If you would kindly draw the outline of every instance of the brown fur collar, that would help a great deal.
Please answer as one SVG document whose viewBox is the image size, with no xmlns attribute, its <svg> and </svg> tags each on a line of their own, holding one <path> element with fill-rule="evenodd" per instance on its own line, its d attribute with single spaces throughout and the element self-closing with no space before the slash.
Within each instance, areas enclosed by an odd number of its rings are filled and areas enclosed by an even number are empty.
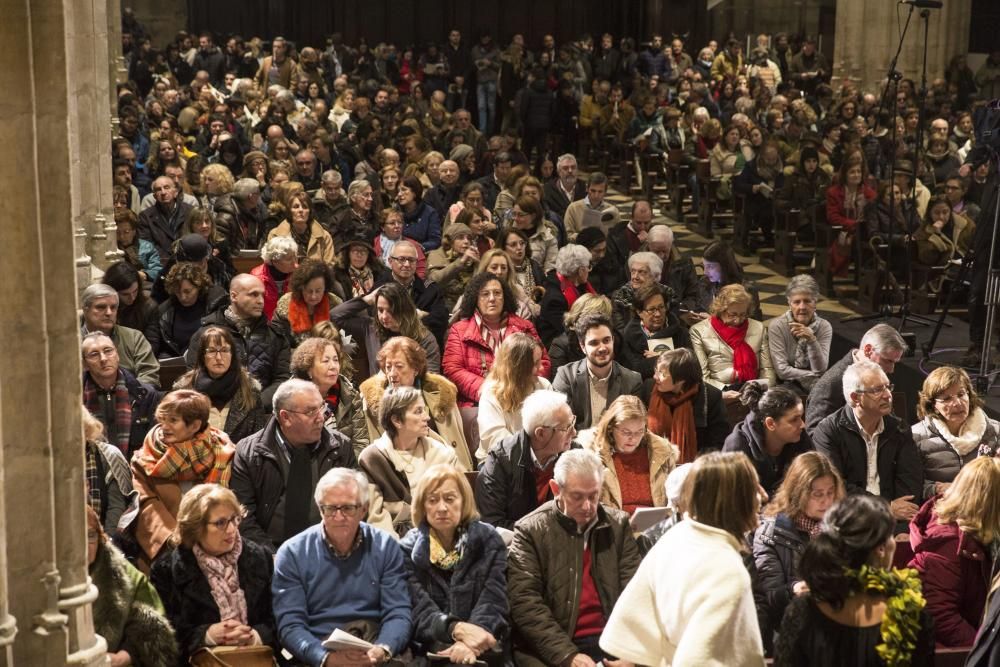
<svg viewBox="0 0 1000 667">
<path fill-rule="evenodd" d="M 425 376 L 422 386 L 422 391 L 432 416 L 436 422 L 446 421 L 450 415 L 451 410 L 457 405 L 457 388 L 453 383 L 443 376 L 428 372 Z M 372 414 L 378 415 L 380 401 L 386 389 L 386 382 L 384 373 L 380 372 L 361 383 L 359 390 Z"/>
</svg>

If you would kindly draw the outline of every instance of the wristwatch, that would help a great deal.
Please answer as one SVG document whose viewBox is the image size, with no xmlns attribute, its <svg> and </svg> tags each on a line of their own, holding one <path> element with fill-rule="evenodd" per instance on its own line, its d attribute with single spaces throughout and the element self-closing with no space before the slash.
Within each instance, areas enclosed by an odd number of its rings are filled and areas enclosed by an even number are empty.
<svg viewBox="0 0 1000 667">
<path fill-rule="evenodd" d="M 385 658 L 383 662 L 387 662 L 392 659 L 393 656 L 391 648 L 387 645 L 383 644 L 376 644 L 375 647 L 382 649 L 385 654 Z"/>
</svg>

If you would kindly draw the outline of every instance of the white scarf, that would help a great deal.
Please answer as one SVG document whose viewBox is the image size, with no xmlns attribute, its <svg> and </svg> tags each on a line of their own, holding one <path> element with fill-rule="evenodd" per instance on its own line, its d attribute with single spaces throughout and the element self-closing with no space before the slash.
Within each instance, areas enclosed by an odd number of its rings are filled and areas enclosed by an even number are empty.
<svg viewBox="0 0 1000 667">
<path fill-rule="evenodd" d="M 984 411 L 980 408 L 976 408 L 963 424 L 959 435 L 952 435 L 946 423 L 937 417 L 929 417 L 932 425 L 936 428 L 943 438 L 962 458 L 977 448 L 981 442 L 987 427 L 987 421 Z"/>
</svg>

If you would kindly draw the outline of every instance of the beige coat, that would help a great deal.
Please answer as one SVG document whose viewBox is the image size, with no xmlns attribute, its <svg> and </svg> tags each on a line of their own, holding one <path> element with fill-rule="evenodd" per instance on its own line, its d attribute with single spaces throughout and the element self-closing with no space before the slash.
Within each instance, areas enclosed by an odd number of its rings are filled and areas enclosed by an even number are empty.
<svg viewBox="0 0 1000 667">
<path fill-rule="evenodd" d="M 703 377 L 710 384 L 720 389 L 733 382 L 733 351 L 719 336 L 713 329 L 710 318 L 701 321 L 691 327 L 690 332 L 692 347 L 702 368 Z M 771 387 L 778 383 L 771 361 L 766 327 L 759 321 L 750 319 L 745 340 L 758 355 L 758 379 L 766 380 Z"/>
<path fill-rule="evenodd" d="M 310 224 L 310 237 L 305 255 L 307 259 L 318 259 L 332 266 L 335 260 L 335 254 L 334 243 L 329 233 L 324 230 L 316 220 L 312 220 Z M 267 241 L 279 236 L 292 237 L 291 224 L 288 220 L 284 220 L 268 234 Z"/>
<path fill-rule="evenodd" d="M 432 432 L 432 438 L 448 444 L 453 449 L 464 471 L 471 471 L 475 469 L 464 432 L 462 418 L 457 406 L 457 390 L 454 384 L 443 376 L 427 372 L 421 390 L 436 427 Z M 377 440 L 383 433 L 378 417 L 380 402 L 387 386 L 385 375 L 380 372 L 366 380 L 359 386 L 362 399 L 362 407 L 371 443 Z"/>
<path fill-rule="evenodd" d="M 647 436 L 647 445 L 650 455 L 649 478 L 654 506 L 663 507 L 667 505 L 665 484 L 668 475 L 676 467 L 679 455 L 678 447 L 667 439 L 649 432 Z M 610 443 L 606 442 L 601 447 L 597 444 L 595 436 L 596 430 L 592 428 L 580 432 L 576 439 L 584 448 L 596 453 L 601 458 L 605 471 L 601 500 L 602 504 L 622 510 L 623 502 L 616 468 L 613 461 Z"/>
<path fill-rule="evenodd" d="M 593 207 L 588 207 L 586 198 L 569 203 L 564 219 L 564 224 L 567 235 L 570 242 L 575 242 L 578 234 L 583 228 L 584 211 Z M 620 219 L 620 214 L 618 208 L 605 200 L 599 209 L 602 214 L 610 213 L 613 217 L 610 221 L 601 223 L 601 227 L 605 234 L 619 223 Z"/>
</svg>

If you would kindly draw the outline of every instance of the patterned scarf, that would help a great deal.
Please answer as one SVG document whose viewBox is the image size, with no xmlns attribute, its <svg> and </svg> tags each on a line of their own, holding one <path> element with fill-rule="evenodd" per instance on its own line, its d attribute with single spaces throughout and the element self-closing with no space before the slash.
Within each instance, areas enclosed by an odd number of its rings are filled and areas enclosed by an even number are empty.
<svg viewBox="0 0 1000 667">
<path fill-rule="evenodd" d="M 340 390 L 341 386 L 340 379 L 338 378 L 337 382 L 331 386 L 326 395 L 325 400 L 330 412 L 331 412 L 335 415 L 338 407 Z"/>
<path fill-rule="evenodd" d="M 236 328 L 244 339 L 249 338 L 253 325 L 253 320 L 241 318 L 235 311 L 232 305 L 227 306 L 223 314 L 225 319 Z"/>
<path fill-rule="evenodd" d="M 132 420 L 132 405 L 124 374 L 119 371 L 114 391 L 114 403 L 116 440 L 113 444 L 118 447 L 127 459 L 129 455 L 129 448 Z M 100 400 L 99 393 L 103 391 L 88 374 L 84 377 L 83 390 L 83 403 L 90 413 L 98 417 L 103 413 Z"/>
<path fill-rule="evenodd" d="M 495 329 L 490 328 L 477 310 L 474 314 L 474 319 L 483 339 L 491 349 L 495 357 L 506 335 L 507 325 L 506 317 L 502 322 L 500 327 Z"/>
<path fill-rule="evenodd" d="M 810 539 L 816 536 L 821 530 L 822 521 L 810 518 L 804 515 L 800 515 L 794 519 L 794 524 L 796 528 L 808 534 Z"/>
<path fill-rule="evenodd" d="M 712 316 L 710 322 L 712 327 L 719 336 L 733 350 L 733 366 L 734 370 L 733 383 L 744 382 L 756 379 L 758 375 L 758 358 L 753 349 L 747 344 L 745 339 L 749 324 L 749 319 L 743 321 L 739 327 L 732 327 L 724 323 L 716 316 Z"/>
<path fill-rule="evenodd" d="M 796 340 L 796 346 L 793 363 L 793 367 L 799 369 L 809 370 L 811 366 L 808 353 L 809 347 L 809 342 L 801 338 Z M 819 326 L 819 319 L 814 315 L 812 320 L 808 326 L 812 331 L 814 335 L 818 334 Z M 786 324 L 791 324 L 795 321 L 792 315 L 791 311 L 786 311 L 783 316 Z"/>
<path fill-rule="evenodd" d="M 307 224 L 305 230 L 302 232 L 297 232 L 293 223 L 290 223 L 290 232 L 291 236 L 296 243 L 298 248 L 298 259 L 301 261 L 307 258 L 308 251 L 308 246 L 311 235 L 310 225 Z"/>
<path fill-rule="evenodd" d="M 329 295 L 325 292 L 322 299 L 314 308 L 312 314 L 309 313 L 308 306 L 296 296 L 291 297 L 288 308 L 288 318 L 293 334 L 300 334 L 309 331 L 314 324 L 323 321 L 328 321 L 330 317 Z"/>
<path fill-rule="evenodd" d="M 443 570 L 450 571 L 454 569 L 461 561 L 467 535 L 463 533 L 456 542 L 452 550 L 447 552 L 433 531 L 429 531 L 429 559 L 431 564 Z"/>
<path fill-rule="evenodd" d="M 224 432 L 210 426 L 190 440 L 180 443 L 168 445 L 161 440 L 161 427 L 158 425 L 149 431 L 140 450 L 134 455 L 133 460 L 139 464 L 148 476 L 163 479 L 179 481 L 197 481 L 201 483 L 216 483 L 228 487 L 231 471 L 230 462 L 235 452 L 235 447 Z"/>
<path fill-rule="evenodd" d="M 348 272 L 351 283 L 352 297 L 364 296 L 370 292 L 374 284 L 374 278 L 373 273 L 370 267 L 367 265 L 360 270 L 353 267 L 349 267 Z"/>
<path fill-rule="evenodd" d="M 87 441 L 85 448 L 85 468 L 87 487 L 87 501 L 90 507 L 94 510 L 98 517 L 102 517 L 101 487 L 101 483 L 97 458 L 99 454 L 97 451 L 97 447 L 94 443 Z"/>
<path fill-rule="evenodd" d="M 697 433 L 694 416 L 694 401 L 702 386 L 698 384 L 679 395 L 667 394 L 654 389 L 651 396 L 647 419 L 648 428 L 655 434 L 665 437 L 677 446 L 679 451 L 679 463 L 693 462 L 698 452 Z"/>
<path fill-rule="evenodd" d="M 515 265 L 515 272 L 518 282 L 523 288 L 528 298 L 532 297 L 535 286 L 535 282 L 530 259 L 526 258 L 520 268 Z"/>
<path fill-rule="evenodd" d="M 199 544 L 195 544 L 192 549 L 201 570 L 205 576 L 218 609 L 220 620 L 236 620 L 245 625 L 248 623 L 248 611 L 244 592 L 240 587 L 237 562 L 242 550 L 242 538 L 237 530 L 233 548 L 228 552 L 220 556 L 213 556 L 204 551 Z"/>
</svg>

